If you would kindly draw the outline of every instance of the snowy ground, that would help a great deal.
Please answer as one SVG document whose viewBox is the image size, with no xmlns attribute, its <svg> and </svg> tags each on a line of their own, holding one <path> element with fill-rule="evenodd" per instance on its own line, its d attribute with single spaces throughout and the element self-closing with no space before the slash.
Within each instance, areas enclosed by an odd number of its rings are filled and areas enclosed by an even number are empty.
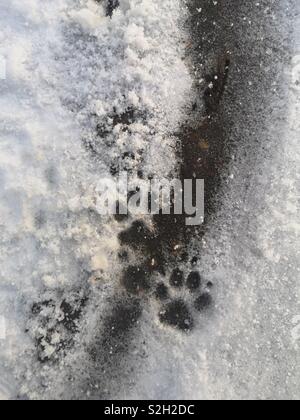
<svg viewBox="0 0 300 420">
<path fill-rule="evenodd" d="M 105 368 L 95 373 L 93 365 L 86 360 L 86 344 L 93 341 L 98 324 L 114 293 L 122 267 L 117 257 L 119 246 L 117 235 L 122 227 L 112 219 L 100 217 L 95 208 L 95 189 L 99 178 L 113 174 L 117 166 L 162 175 L 176 171 L 175 135 L 196 95 L 188 60 L 184 60 L 189 41 L 188 30 L 183 28 L 189 12 L 182 0 L 122 0 L 112 19 L 106 17 L 103 5 L 92 0 L 10 0 L 0 0 L 0 53 L 6 66 L 6 77 L 0 79 L 0 380 L 0 398 L 89 398 L 92 381 L 95 395 L 98 380 L 102 383 L 106 376 Z M 201 325 L 188 337 L 161 327 L 155 317 L 156 308 L 151 304 L 145 311 L 140 328 L 137 349 L 135 374 L 118 387 L 118 382 L 106 385 L 112 398 L 213 398 L 298 399 L 300 386 L 299 225 L 298 209 L 299 173 L 299 93 L 300 41 L 298 13 L 292 1 L 282 0 L 280 11 L 273 21 L 283 24 L 281 52 L 288 41 L 291 51 L 273 65 L 278 67 L 278 79 L 269 100 L 269 116 L 263 128 L 255 132 L 255 114 L 249 130 L 236 128 L 233 135 L 261 136 L 264 146 L 250 153 L 245 140 L 233 161 L 232 174 L 223 194 L 223 207 L 205 237 L 200 271 L 216 284 L 216 309 L 213 315 L 201 318 Z M 67 304 L 75 306 L 88 296 L 89 300 L 84 310 L 79 333 L 74 335 L 74 326 L 65 321 Z M 125 131 L 124 126 L 132 110 L 136 121 Z M 292 29 L 293 46 L 288 40 L 288 26 Z M 36 304 L 42 302 L 51 302 L 40 311 Z M 123 115 L 125 119 L 116 124 L 116 115 Z M 60 342 L 66 343 L 66 351 L 59 348 Z"/>
<path fill-rule="evenodd" d="M 185 14 L 180 1 L 123 1 L 113 19 L 106 17 L 103 6 L 92 1 L 16 1 L 8 2 L 1 1 L 1 54 L 6 62 L 6 79 L 1 81 L 1 169 L 0 173 L 1 187 L 1 318 L 6 330 L 1 341 L 1 364 L 3 396 L 15 396 L 18 391 L 33 398 L 35 394 L 27 387 L 32 371 L 41 369 L 35 363 L 34 339 L 42 342 L 44 357 L 52 355 L 60 338 L 55 335 L 48 343 L 47 332 L 39 321 L 29 326 L 29 334 L 24 333 L 32 305 L 36 302 L 53 299 L 57 306 L 52 315 L 59 318 L 62 295 L 70 297 L 75 288 L 81 295 L 88 286 L 93 286 L 93 279 L 101 278 L 101 288 L 108 289 L 113 287 L 114 271 L 118 271 L 116 257 L 118 249 L 117 233 L 119 228 L 113 222 L 105 223 L 95 212 L 95 189 L 101 177 L 110 175 L 111 165 L 124 153 L 139 153 L 144 172 L 163 172 L 174 167 L 174 133 L 177 129 L 185 99 L 185 93 L 189 91 L 191 83 L 187 68 L 182 61 L 184 38 L 177 28 L 177 23 Z M 144 118 L 132 124 L 130 132 L 122 130 L 122 124 L 112 127 L 113 114 L 127 113 L 129 106 L 138 114 L 147 116 L 147 124 Z M 107 131 L 101 142 L 97 136 L 97 125 Z M 14 389 L 13 377 L 17 377 L 23 384 Z M 126 158 L 120 163 L 127 167 L 134 164 Z M 27 372 L 28 360 L 33 367 Z"/>
</svg>

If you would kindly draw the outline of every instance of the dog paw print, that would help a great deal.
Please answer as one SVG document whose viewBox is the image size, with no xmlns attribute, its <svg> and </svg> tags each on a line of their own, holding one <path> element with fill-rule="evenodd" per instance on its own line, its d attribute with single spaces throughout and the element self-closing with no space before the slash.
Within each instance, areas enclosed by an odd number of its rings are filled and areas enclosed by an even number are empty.
<svg viewBox="0 0 300 420">
<path fill-rule="evenodd" d="M 138 123 L 144 125 L 147 120 L 147 114 L 142 110 L 129 106 L 121 113 L 114 107 L 110 113 L 100 118 L 96 114 L 92 114 L 91 119 L 95 125 L 95 136 L 91 137 L 88 136 L 83 138 L 83 145 L 85 149 L 94 161 L 105 161 L 108 166 L 111 175 L 115 176 L 125 171 L 129 173 L 136 173 L 141 179 L 144 174 L 140 167 L 144 160 L 145 147 L 141 144 L 137 147 L 132 147 L 131 137 L 135 135 L 135 125 Z M 107 157 L 103 151 L 104 144 L 110 152 Z"/>
<path fill-rule="evenodd" d="M 158 318 L 161 324 L 184 332 L 188 332 L 192 330 L 195 325 L 195 320 L 200 314 L 208 311 L 213 305 L 212 290 L 213 284 L 202 279 L 200 273 L 194 268 L 198 265 L 196 256 L 191 261 L 191 268 L 187 275 L 181 267 L 176 267 L 168 272 L 166 259 L 163 255 L 158 236 L 140 220 L 134 220 L 126 230 L 122 231 L 119 235 L 119 240 L 123 248 L 119 255 L 122 262 L 126 261 L 127 265 L 123 272 L 121 279 L 121 285 L 129 295 L 137 297 L 141 299 L 150 299 L 154 298 L 160 307 Z M 144 257 L 142 264 L 132 264 L 128 259 L 124 260 L 124 253 L 128 256 L 126 249 L 130 248 Z"/>
<path fill-rule="evenodd" d="M 172 272 L 169 279 L 169 285 L 162 283 L 158 284 L 155 295 L 162 303 L 162 307 L 159 313 L 159 319 L 162 324 L 172 327 L 185 332 L 192 330 L 195 324 L 194 320 L 197 314 L 202 313 L 210 309 L 213 303 L 213 299 L 211 293 L 211 283 L 204 285 L 199 272 L 195 270 L 190 272 L 186 278 L 183 271 L 176 267 Z"/>
<path fill-rule="evenodd" d="M 87 301 L 87 297 L 82 297 L 79 292 L 77 297 L 69 301 L 66 299 L 49 299 L 34 303 L 31 308 L 31 315 L 26 332 L 31 335 L 35 342 L 38 360 L 42 363 L 51 362 L 55 362 L 73 346 L 75 336 L 78 331 L 78 324 Z"/>
<path fill-rule="evenodd" d="M 135 266 L 131 265 L 125 270 L 122 277 L 121 283 L 129 295 L 153 297 L 158 301 L 161 306 L 158 316 L 161 323 L 166 326 L 172 327 L 178 330 L 185 332 L 191 331 L 195 324 L 194 320 L 197 314 L 206 312 L 212 307 L 213 301 L 211 293 L 212 282 L 204 284 L 198 271 L 191 271 L 185 279 L 183 271 L 178 268 L 174 269 L 171 274 L 168 282 L 162 281 L 155 283 L 151 271 L 143 265 Z"/>
</svg>

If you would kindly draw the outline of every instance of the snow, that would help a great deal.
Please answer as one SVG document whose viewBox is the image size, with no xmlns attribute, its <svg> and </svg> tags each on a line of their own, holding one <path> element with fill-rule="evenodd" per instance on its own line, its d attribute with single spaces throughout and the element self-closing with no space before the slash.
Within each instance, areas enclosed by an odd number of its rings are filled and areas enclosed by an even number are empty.
<svg viewBox="0 0 300 420">
<path fill-rule="evenodd" d="M 91 336 L 99 320 L 97 313 L 105 311 L 121 269 L 117 256 L 119 248 L 117 236 L 121 227 L 112 219 L 98 216 L 95 206 L 95 192 L 99 178 L 110 175 L 110 164 L 124 153 L 143 151 L 143 159 L 127 162 L 129 167 L 160 175 L 174 172 L 176 160 L 174 153 L 175 134 L 195 96 L 187 62 L 183 59 L 188 37 L 182 26 L 186 16 L 185 2 L 180 0 L 121 0 L 111 19 L 105 16 L 103 5 L 90 0 L 0 0 L 0 199 L 0 399 L 19 398 L 58 398 L 70 396 L 65 381 L 70 372 L 79 384 L 84 383 L 84 350 L 79 342 L 66 359 L 61 355 L 54 365 L 42 364 L 37 360 L 36 343 L 40 339 L 44 358 L 55 355 L 58 343 L 68 338 L 62 324 L 64 316 L 61 306 L 67 297 L 73 304 L 89 290 L 92 296 L 84 317 L 82 335 L 89 326 Z M 298 79 L 300 50 L 299 35 L 295 31 L 293 60 L 285 64 L 284 88 L 265 129 L 265 138 L 269 139 L 269 154 L 251 162 L 252 186 L 246 194 L 241 183 L 241 175 L 248 174 L 244 161 L 235 156 L 228 190 L 224 195 L 224 208 L 205 238 L 201 269 L 207 277 L 217 283 L 217 292 L 222 298 L 213 317 L 202 318 L 200 327 L 189 338 L 163 330 L 153 315 L 157 309 L 150 306 L 143 321 L 141 337 L 148 343 L 147 358 L 131 389 L 121 390 L 117 398 L 157 398 L 246 399 L 299 398 L 299 348 L 300 344 L 299 269 L 299 99 Z M 112 129 L 114 116 L 128 113 L 129 103 L 139 117 L 126 131 L 121 122 Z M 32 317 L 32 305 L 44 301 L 52 302 L 36 318 Z M 280 117 L 284 107 L 289 118 Z M 47 335 L 49 329 L 55 330 L 50 339 Z M 96 135 L 99 123 L 103 135 Z M 299 21 L 292 24 L 299 29 Z"/>
<path fill-rule="evenodd" d="M 1 58 L 0 103 L 0 229 L 0 310 L 1 328 L 0 351 L 0 397 L 4 399 L 19 396 L 29 398 L 45 397 L 39 385 L 43 370 L 36 358 L 35 340 L 39 339 L 44 349 L 43 358 L 54 354 L 61 330 L 52 335 L 50 345 L 46 337 L 47 332 L 38 320 L 32 320 L 31 307 L 35 302 L 51 300 L 55 302 L 54 313 L 50 307 L 41 317 L 48 316 L 55 321 L 64 295 L 72 299 L 73 290 L 84 290 L 101 277 L 102 284 L 109 290 L 119 269 L 116 258 L 118 247 L 117 235 L 120 228 L 113 221 L 98 217 L 95 207 L 96 187 L 100 178 L 109 175 L 110 163 L 124 152 L 136 153 L 142 149 L 145 155 L 144 172 L 165 173 L 166 168 L 172 171 L 174 166 L 174 133 L 178 129 L 186 105 L 191 99 L 186 95 L 190 92 L 191 81 L 187 67 L 182 60 L 185 37 L 179 27 L 184 18 L 185 9 L 180 0 L 171 1 L 123 0 L 111 19 L 106 17 L 103 5 L 90 0 L 75 1 L 71 0 L 13 0 L 9 2 L 0 0 L 0 54 Z M 111 121 L 114 115 L 128 112 L 129 105 L 143 117 L 125 132 L 120 123 L 111 131 Z M 92 160 L 90 152 L 83 147 L 85 141 L 97 149 L 97 160 Z M 96 135 L 99 122 L 109 131 L 108 139 Z M 103 299 L 108 292 L 102 291 Z"/>
</svg>

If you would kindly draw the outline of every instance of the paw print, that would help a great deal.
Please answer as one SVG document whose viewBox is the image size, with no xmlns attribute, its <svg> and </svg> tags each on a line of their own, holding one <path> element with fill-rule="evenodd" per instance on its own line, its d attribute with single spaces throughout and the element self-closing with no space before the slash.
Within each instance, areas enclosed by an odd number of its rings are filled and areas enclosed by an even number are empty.
<svg viewBox="0 0 300 420">
<path fill-rule="evenodd" d="M 42 363 L 56 362 L 61 355 L 65 355 L 68 350 L 73 346 L 75 334 L 78 332 L 78 323 L 81 317 L 84 308 L 87 302 L 87 298 L 82 296 L 80 291 L 72 299 L 54 297 L 49 299 L 42 300 L 33 304 L 31 308 L 31 315 L 26 332 L 30 334 L 34 340 L 36 345 L 38 361 Z"/>
<path fill-rule="evenodd" d="M 197 314 L 206 312 L 212 307 L 213 301 L 211 290 L 214 285 L 210 282 L 204 282 L 199 272 L 194 268 L 186 274 L 181 267 L 176 267 L 166 274 L 164 257 L 160 257 L 159 264 L 155 261 L 159 259 L 158 255 L 161 251 L 155 235 L 142 221 L 134 221 L 128 229 L 121 232 L 119 238 L 121 245 L 132 248 L 135 251 L 140 251 L 147 259 L 141 264 L 129 264 L 124 271 L 121 280 L 121 284 L 128 294 L 136 297 L 152 299 L 153 298 L 158 302 L 161 307 L 158 314 L 158 318 L 162 325 L 174 328 L 183 332 L 188 332 L 192 330 L 195 325 L 195 319 Z M 195 257 L 192 261 L 192 267 L 198 263 Z M 160 273 L 159 281 L 156 280 L 155 272 Z"/>
<path fill-rule="evenodd" d="M 159 319 L 162 324 L 172 327 L 185 332 L 192 330 L 195 324 L 194 320 L 196 313 L 203 313 L 211 308 L 213 301 L 211 293 L 211 283 L 207 283 L 205 287 L 198 271 L 194 270 L 189 273 L 186 279 L 182 270 L 176 267 L 172 272 L 169 279 L 169 287 L 164 283 L 160 283 L 157 287 L 155 295 L 163 304 L 159 314 Z"/>
<path fill-rule="evenodd" d="M 144 149 L 142 145 L 137 148 L 133 148 L 130 139 L 134 132 L 134 126 L 136 123 L 145 124 L 147 117 L 146 113 L 142 110 L 130 106 L 120 113 L 115 107 L 110 113 L 100 119 L 93 114 L 92 119 L 94 121 L 96 134 L 95 138 L 83 138 L 83 146 L 94 160 L 99 161 L 105 161 L 108 166 L 111 175 L 115 176 L 124 171 L 131 173 L 136 172 L 141 179 L 144 176 L 140 166 L 144 159 Z M 106 156 L 103 151 L 103 143 L 111 152 Z M 123 133 L 126 138 L 120 141 L 120 136 L 115 131 L 117 127 L 117 132 Z"/>
</svg>

